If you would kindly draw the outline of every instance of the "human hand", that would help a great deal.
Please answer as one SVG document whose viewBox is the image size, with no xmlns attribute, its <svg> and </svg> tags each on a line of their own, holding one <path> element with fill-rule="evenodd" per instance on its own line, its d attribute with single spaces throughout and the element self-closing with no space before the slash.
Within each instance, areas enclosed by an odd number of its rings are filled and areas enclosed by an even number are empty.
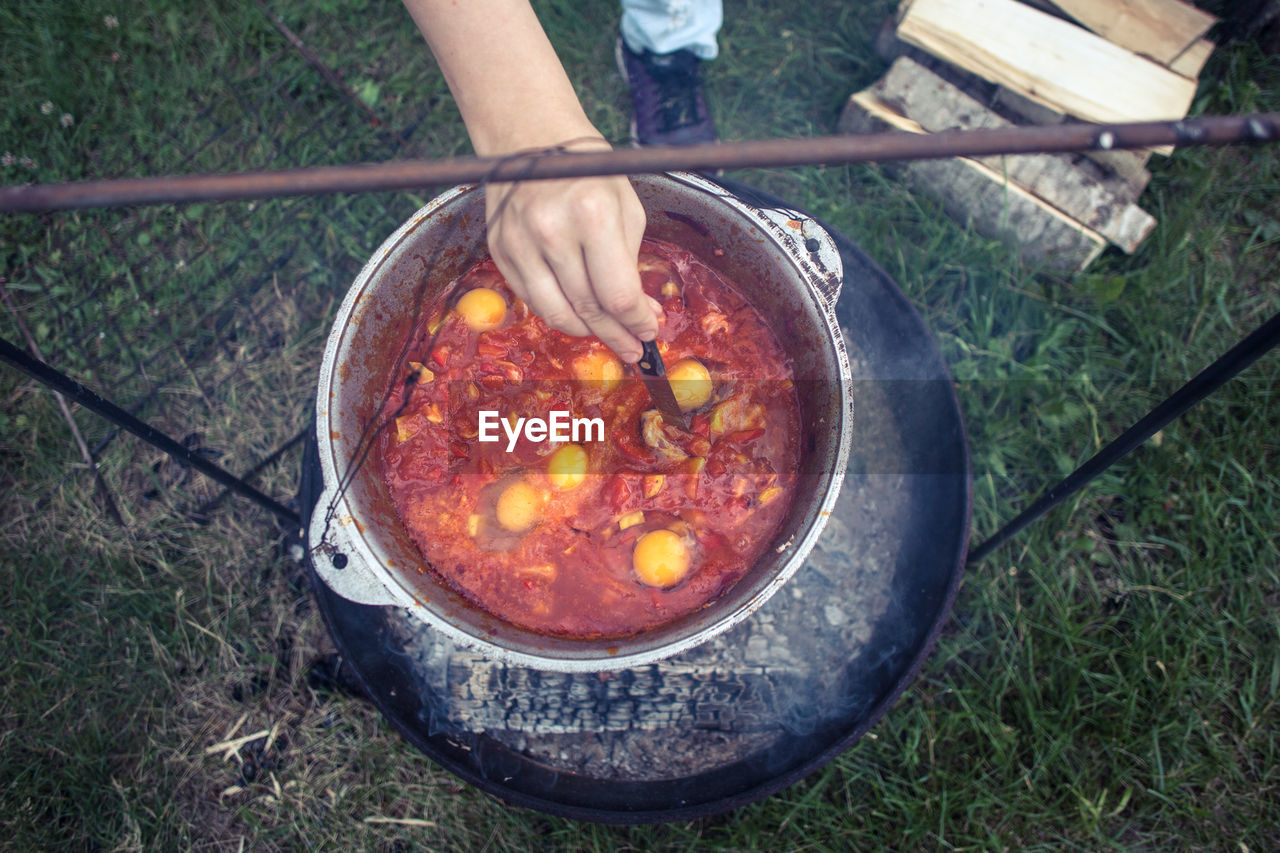
<svg viewBox="0 0 1280 853">
<path fill-rule="evenodd" d="M 657 335 L 660 305 L 643 293 L 636 265 L 646 220 L 644 209 L 625 176 L 488 184 L 486 191 L 489 248 L 493 259 L 515 293 L 552 327 L 574 336 L 596 335 L 626 362 L 637 362 L 642 355 L 641 342 Z M 608 148 L 603 140 L 592 144 Z"/>
</svg>

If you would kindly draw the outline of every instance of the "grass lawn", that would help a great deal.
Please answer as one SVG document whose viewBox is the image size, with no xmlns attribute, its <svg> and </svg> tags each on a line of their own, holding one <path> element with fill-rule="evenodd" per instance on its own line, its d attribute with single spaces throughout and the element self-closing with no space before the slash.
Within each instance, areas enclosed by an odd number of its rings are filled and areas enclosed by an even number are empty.
<svg viewBox="0 0 1280 853">
<path fill-rule="evenodd" d="M 50 393 L 6 367 L 0 377 L 0 848 L 18 850 L 276 850 L 1066 848 L 1276 850 L 1280 835 L 1280 355 L 1273 353 L 967 574 L 953 611 L 925 669 L 876 729 L 824 768 L 774 797 L 704 821 L 627 828 L 578 823 L 505 806 L 431 764 L 323 666 L 334 650 L 274 518 L 239 499 L 220 500 L 215 486 L 83 411 L 75 416 L 121 517 L 113 521 Z M 855 241 L 894 277 L 942 343 L 967 418 L 974 468 L 973 542 L 980 541 L 1280 307 L 1280 148 L 1184 150 L 1152 161 L 1153 181 L 1140 202 L 1161 224 L 1133 257 L 1111 252 L 1071 281 L 1026 267 L 1014 253 L 971 232 L 873 166 L 753 171 L 734 175 L 806 206 Z M 0 217 L 0 273 L 9 307 L 0 309 L 0 336 L 21 343 L 26 329 L 48 360 L 233 471 L 282 501 L 296 490 L 299 454 L 266 459 L 306 426 L 327 323 L 363 259 L 437 188 L 419 192 Z M 0 7 L 0 178 L 4 183 L 323 164 L 468 152 L 451 99 L 402 6 L 388 0 L 280 0 L 271 4 L 12 0 Z M 728 3 L 721 56 L 707 72 L 721 134 L 728 139 L 829 134 L 845 98 L 883 73 L 871 42 L 891 3 L 743 3 Z M 626 135 L 627 93 L 613 71 L 614 4 L 544 0 L 535 4 L 599 128 L 618 141 Z M 1192 109 L 1197 115 L 1280 110 L 1280 57 L 1239 41 L 1213 54 Z M 345 93 L 288 41 L 276 20 L 344 81 Z M 1233 11 L 1225 0 L 1203 0 L 1218 15 Z"/>
</svg>

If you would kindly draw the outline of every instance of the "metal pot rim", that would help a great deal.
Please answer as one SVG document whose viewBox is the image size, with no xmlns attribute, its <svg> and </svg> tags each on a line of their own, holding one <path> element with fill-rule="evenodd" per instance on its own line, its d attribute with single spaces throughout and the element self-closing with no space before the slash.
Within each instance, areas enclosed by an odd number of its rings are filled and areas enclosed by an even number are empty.
<svg viewBox="0 0 1280 853">
<path fill-rule="evenodd" d="M 338 362 L 344 338 L 358 326 L 357 308 L 366 292 L 375 286 L 387 260 L 427 222 L 478 187 L 464 185 L 447 190 L 412 215 L 376 250 L 354 281 L 336 315 L 321 364 L 316 407 L 317 444 L 324 487 L 307 536 L 318 576 L 338 595 L 363 604 L 401 606 L 457 644 L 510 664 L 569 672 L 614 670 L 648 663 L 674 655 L 706 642 L 754 613 L 800 568 L 835 506 L 852 442 L 851 370 L 834 309 L 841 281 L 840 257 L 833 240 L 810 218 L 794 210 L 755 208 L 711 182 L 693 175 L 675 173 L 658 176 L 637 176 L 638 181 L 668 182 L 710 195 L 747 220 L 781 250 L 811 290 L 823 320 L 837 370 L 841 414 L 835 456 L 816 516 L 803 532 L 784 544 L 789 557 L 756 592 L 710 624 L 658 646 L 629 651 L 625 647 L 636 638 L 611 639 L 608 651 L 584 656 L 552 651 L 521 651 L 490 640 L 493 632 L 459 624 L 409 588 L 372 548 L 355 507 L 340 484 L 345 482 L 336 457 L 332 420 L 342 377 Z M 564 645 L 550 637 L 547 645 Z"/>
</svg>

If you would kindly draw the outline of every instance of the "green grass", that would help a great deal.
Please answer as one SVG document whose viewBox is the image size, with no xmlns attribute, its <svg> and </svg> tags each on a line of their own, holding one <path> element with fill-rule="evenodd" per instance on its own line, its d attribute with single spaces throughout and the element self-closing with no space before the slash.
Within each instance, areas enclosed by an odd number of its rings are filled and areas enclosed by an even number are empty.
<svg viewBox="0 0 1280 853">
<path fill-rule="evenodd" d="M 233 499 L 201 523 L 190 512 L 218 491 L 131 438 L 116 438 L 99 461 L 126 523 L 108 521 L 51 396 L 8 369 L 0 371 L 0 839 L 9 850 L 471 849 L 1274 849 L 1280 846 L 1280 549 L 1280 357 L 1273 353 L 981 564 L 970 568 L 936 651 L 900 701 L 871 733 L 813 776 L 767 800 L 710 819 L 652 827 L 602 827 L 506 808 L 435 766 L 392 732 L 372 707 L 308 676 L 331 647 L 302 577 L 281 551 L 281 532 L 266 514 Z M 1161 223 L 1134 257 L 1111 252 L 1075 280 L 1036 274 L 1007 249 L 965 230 L 875 166 L 756 170 L 739 176 L 812 209 L 859 244 L 893 276 L 933 328 L 956 378 L 974 459 L 973 541 L 978 542 L 1280 307 L 1280 157 L 1273 148 L 1191 149 L 1153 163 L 1154 180 L 1141 202 Z M 0 149 L 35 162 L 0 167 L 4 182 L 345 162 L 386 157 L 388 132 L 406 133 L 402 156 L 444 156 L 469 150 L 450 98 L 401 6 L 382 0 L 323 0 L 270 7 L 380 115 L 378 127 L 319 76 L 252 4 L 150 2 L 129 8 L 23 0 L 0 7 Z M 98 211 L 0 218 L 4 286 L 53 363 L 131 405 L 160 383 L 142 416 L 242 472 L 304 426 L 327 323 L 356 270 L 385 234 L 434 192 Z M 722 135 L 732 139 L 830 133 L 844 98 L 882 73 L 871 42 L 891 4 L 782 4 L 730 3 L 719 58 L 707 75 Z M 626 92 L 612 73 L 613 6 L 549 0 L 537 5 L 595 121 L 614 140 L 626 134 Z M 1208 65 L 1193 111 L 1204 114 L 1280 109 L 1280 58 L 1240 43 L 1222 47 Z M 285 501 L 295 489 L 298 459 L 292 455 L 257 475 L 257 486 Z M 107 437 L 107 425 L 81 412 L 76 419 L 92 444 Z M 273 733 L 225 754 L 208 747 L 262 730 Z M 21 340 L 9 311 L 0 309 L 0 335 Z M 425 825 L 366 822 L 369 817 L 421 820 Z"/>
</svg>

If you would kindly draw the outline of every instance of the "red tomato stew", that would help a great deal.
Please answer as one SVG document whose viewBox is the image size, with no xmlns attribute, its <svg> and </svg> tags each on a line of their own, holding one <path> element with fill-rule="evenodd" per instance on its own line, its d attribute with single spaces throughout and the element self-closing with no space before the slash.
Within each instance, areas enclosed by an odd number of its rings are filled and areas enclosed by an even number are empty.
<svg viewBox="0 0 1280 853">
<path fill-rule="evenodd" d="M 763 317 L 730 283 L 685 249 L 646 238 L 638 261 L 644 290 L 664 306 L 657 342 L 690 429 L 663 422 L 640 379 L 596 338 L 574 338 L 551 329 L 515 296 L 490 259 L 468 270 L 425 312 L 410 347 L 408 377 L 395 388 L 387 410 L 397 415 L 379 439 L 377 458 L 399 513 L 432 570 L 465 597 L 502 620 L 545 634 L 579 638 L 621 637 L 655 627 L 713 602 L 742 577 L 771 543 L 792 498 L 799 461 L 799 408 L 788 360 Z"/>
</svg>

